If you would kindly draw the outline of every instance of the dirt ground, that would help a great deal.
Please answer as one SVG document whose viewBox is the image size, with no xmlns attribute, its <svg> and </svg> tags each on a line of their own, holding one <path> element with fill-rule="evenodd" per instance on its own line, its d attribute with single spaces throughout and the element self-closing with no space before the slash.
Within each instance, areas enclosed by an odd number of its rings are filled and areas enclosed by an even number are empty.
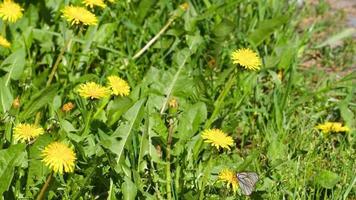
<svg viewBox="0 0 356 200">
<path fill-rule="evenodd" d="M 356 28 L 356 0 L 329 0 L 327 1 L 333 9 L 338 10 L 342 10 L 345 12 L 346 16 L 346 22 L 348 26 Z"/>
</svg>

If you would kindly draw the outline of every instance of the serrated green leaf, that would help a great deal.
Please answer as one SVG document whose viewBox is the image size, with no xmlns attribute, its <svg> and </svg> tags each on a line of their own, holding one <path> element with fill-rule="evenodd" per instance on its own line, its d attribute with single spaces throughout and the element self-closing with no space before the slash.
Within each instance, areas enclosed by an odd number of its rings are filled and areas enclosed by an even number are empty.
<svg viewBox="0 0 356 200">
<path fill-rule="evenodd" d="M 8 190 L 11 182 L 14 175 L 15 168 L 16 166 L 20 166 L 23 161 L 25 158 L 26 152 L 24 151 L 25 149 L 25 145 L 23 144 L 17 144 L 9 147 L 8 149 L 0 150 L 0 196 L 4 192 Z"/>
</svg>

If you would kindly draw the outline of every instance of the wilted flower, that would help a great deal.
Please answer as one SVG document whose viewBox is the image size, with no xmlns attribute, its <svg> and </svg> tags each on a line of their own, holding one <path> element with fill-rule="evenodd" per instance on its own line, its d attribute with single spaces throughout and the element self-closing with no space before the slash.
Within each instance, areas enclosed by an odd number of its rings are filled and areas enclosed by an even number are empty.
<svg viewBox="0 0 356 200">
<path fill-rule="evenodd" d="M 44 134 L 44 129 L 41 127 L 37 125 L 33 124 L 26 124 L 19 123 L 21 124 L 17 124 L 14 128 L 14 137 L 15 141 L 26 142 L 26 141 L 30 141 L 35 138 L 36 138 L 40 135 Z"/>
<path fill-rule="evenodd" d="M 17 97 L 13 100 L 12 105 L 12 107 L 16 109 L 20 107 L 20 101 L 19 97 Z"/>
<path fill-rule="evenodd" d="M 246 48 L 242 48 L 244 49 L 235 50 L 231 55 L 231 58 L 233 62 L 233 64 L 238 64 L 245 68 L 245 69 L 254 70 L 258 70 L 261 68 L 259 67 L 261 64 L 261 60 L 257 53 L 256 53 L 250 49 Z"/>
<path fill-rule="evenodd" d="M 69 102 L 67 103 L 62 106 L 62 110 L 63 112 L 67 112 L 71 111 L 74 107 L 74 104 L 71 102 Z"/>
<path fill-rule="evenodd" d="M 119 96 L 117 95 L 124 96 L 128 96 L 130 92 L 130 87 L 126 81 L 117 76 L 109 76 L 108 79 L 109 83 L 109 87 L 111 88 L 113 94 Z"/>
<path fill-rule="evenodd" d="M 211 145 L 216 147 L 219 151 L 220 147 L 222 148 L 225 148 L 230 150 L 230 146 L 234 145 L 233 144 L 233 140 L 232 137 L 228 136 L 222 131 L 218 129 L 207 129 L 209 130 L 204 130 L 201 136 L 207 143 L 211 143 Z"/>
<path fill-rule="evenodd" d="M 89 83 L 81 84 L 79 87 L 78 91 L 79 95 L 85 98 L 96 99 L 100 99 L 106 97 L 110 95 L 110 89 L 106 87 L 104 87 L 94 82 L 87 82 Z"/>
<path fill-rule="evenodd" d="M 0 16 L 4 21 L 8 21 L 13 23 L 15 22 L 23 16 L 23 12 L 22 14 L 23 9 L 20 5 L 16 3 L 11 0 L 4 0 L 4 2 L 2 3 L 0 3 Z"/>
<path fill-rule="evenodd" d="M 96 16 L 85 8 L 84 7 L 72 6 L 66 6 L 62 11 L 63 15 L 66 19 L 67 21 L 71 23 L 71 25 L 76 24 L 92 25 L 96 25 L 98 20 L 97 20 Z"/>
<path fill-rule="evenodd" d="M 65 144 L 60 142 L 54 142 L 45 147 L 45 148 L 42 152 L 42 157 L 43 157 L 42 161 L 50 168 L 55 172 L 60 172 L 58 173 L 63 174 L 63 172 L 73 172 L 75 164 L 76 156 L 75 152 Z"/>
</svg>

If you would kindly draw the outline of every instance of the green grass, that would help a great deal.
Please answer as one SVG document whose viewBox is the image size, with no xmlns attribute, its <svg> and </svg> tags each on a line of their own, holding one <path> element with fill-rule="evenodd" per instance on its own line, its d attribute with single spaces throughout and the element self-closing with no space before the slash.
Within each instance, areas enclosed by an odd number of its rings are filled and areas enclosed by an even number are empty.
<svg viewBox="0 0 356 200">
<path fill-rule="evenodd" d="M 120 1 L 110 4 L 104 9 L 94 9 L 99 21 L 98 26 L 76 28 L 68 24 L 61 16 L 60 10 L 70 1 L 41 0 L 32 2 L 18 1 L 24 9 L 24 16 L 15 24 L 6 24 L 0 20 L 2 33 L 12 44 L 10 49 L 0 48 L 0 192 L 4 199 L 35 199 L 52 171 L 41 162 L 41 150 L 52 141 L 65 141 L 73 147 L 77 156 L 75 173 L 54 174 L 45 195 L 47 199 L 247 199 L 239 192 L 235 194 L 226 184 L 218 180 L 218 173 L 223 169 L 228 168 L 237 171 L 256 171 L 260 178 L 251 199 L 355 199 L 356 165 L 355 147 L 356 81 L 354 57 L 356 46 L 349 33 L 330 29 L 333 25 L 343 28 L 339 20 L 325 18 L 302 29 L 298 27 L 304 18 L 324 15 L 331 10 L 323 0 L 315 8 L 307 5 L 303 9 L 279 0 L 219 0 L 189 1 L 189 8 L 185 13 L 178 8 L 184 1 L 149 0 Z M 105 84 L 107 76 L 117 74 L 129 82 L 132 91 L 128 97 L 114 97 L 94 101 L 83 99 L 76 91 L 79 84 L 90 81 Z M 235 49 L 246 47 L 257 50 L 264 61 L 260 71 L 255 72 L 239 70 L 230 60 L 230 53 Z M 200 134 L 205 128 L 219 128 L 234 138 L 234 146 L 229 150 L 217 150 L 202 141 Z M 37 123 L 45 128 L 45 133 L 30 144 L 16 143 L 13 138 L 13 128 L 17 123 Z M 315 129 L 316 125 L 328 121 L 340 122 L 351 128 L 351 132 L 325 135 Z M 173 16 L 177 16 L 164 33 L 142 55 L 134 57 L 159 31 Z M 61 112 L 62 104 L 72 101 L 76 106 L 70 113 Z M 167 103 L 172 96 L 178 100 L 178 110 L 167 109 Z M 49 85 L 50 74 L 64 47 L 63 56 Z M 320 56 L 306 67 L 302 65 L 316 54 Z M 18 96 L 20 100 L 20 108 L 13 107 L 11 103 Z M 325 37 L 314 37 L 321 32 L 328 32 Z M 72 39 L 71 45 L 65 49 L 65 42 Z M 73 0 L 69 3 L 79 5 L 80 1 Z M 168 142 L 170 133 L 173 141 Z"/>
</svg>

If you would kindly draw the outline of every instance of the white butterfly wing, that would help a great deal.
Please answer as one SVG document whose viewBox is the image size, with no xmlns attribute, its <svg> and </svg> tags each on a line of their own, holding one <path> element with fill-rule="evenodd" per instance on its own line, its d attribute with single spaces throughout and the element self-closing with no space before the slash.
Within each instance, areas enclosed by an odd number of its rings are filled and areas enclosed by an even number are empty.
<svg viewBox="0 0 356 200">
<path fill-rule="evenodd" d="M 241 190 L 244 195 L 251 195 L 251 194 L 253 191 L 258 180 L 259 179 L 257 174 L 253 172 L 240 172 L 242 173 L 237 173 L 237 177 L 239 184 L 239 186 Z"/>
</svg>

